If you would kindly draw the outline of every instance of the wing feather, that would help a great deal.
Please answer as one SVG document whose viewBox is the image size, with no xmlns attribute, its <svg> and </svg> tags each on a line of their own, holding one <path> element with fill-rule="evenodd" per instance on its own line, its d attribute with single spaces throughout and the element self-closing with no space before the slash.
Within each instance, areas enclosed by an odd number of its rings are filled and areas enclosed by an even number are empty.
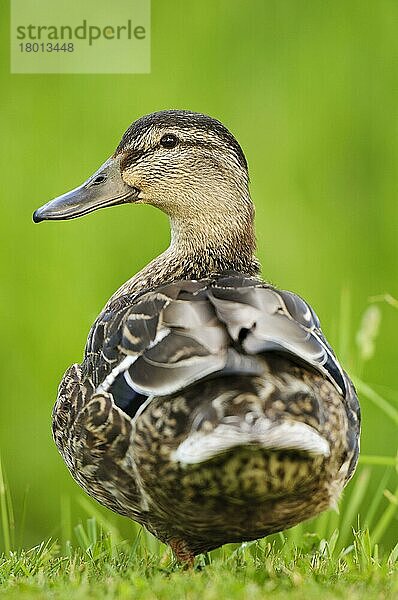
<svg viewBox="0 0 398 600">
<path fill-rule="evenodd" d="M 90 334 L 86 349 L 86 369 L 93 373 L 93 383 L 99 389 L 106 389 L 113 393 L 116 405 L 120 394 L 120 403 L 127 402 L 126 384 L 136 393 L 147 396 L 171 394 L 213 374 L 260 374 L 263 367 L 261 356 L 265 353 L 275 351 L 287 354 L 294 360 L 310 365 L 331 380 L 343 397 L 346 393 L 346 378 L 333 352 L 323 336 L 317 316 L 306 302 L 291 292 L 281 291 L 255 279 L 236 274 L 199 281 L 178 281 L 142 294 L 128 295 L 119 298 L 100 315 Z"/>
</svg>

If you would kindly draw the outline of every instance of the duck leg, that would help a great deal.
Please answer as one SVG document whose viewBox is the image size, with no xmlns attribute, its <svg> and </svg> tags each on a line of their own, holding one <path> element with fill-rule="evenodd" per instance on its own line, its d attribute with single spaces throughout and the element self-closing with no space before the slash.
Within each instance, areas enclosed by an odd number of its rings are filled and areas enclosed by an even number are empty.
<svg viewBox="0 0 398 600">
<path fill-rule="evenodd" d="M 195 556 L 188 544 L 185 540 L 178 538 L 172 538 L 169 542 L 169 544 L 172 549 L 174 555 L 178 562 L 182 563 L 186 568 L 193 569 Z"/>
</svg>

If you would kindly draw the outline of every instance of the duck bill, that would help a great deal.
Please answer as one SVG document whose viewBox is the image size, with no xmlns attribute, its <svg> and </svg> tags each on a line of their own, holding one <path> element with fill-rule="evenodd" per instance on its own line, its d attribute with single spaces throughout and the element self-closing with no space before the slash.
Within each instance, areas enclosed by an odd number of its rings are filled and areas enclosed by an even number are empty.
<svg viewBox="0 0 398 600">
<path fill-rule="evenodd" d="M 86 181 L 80 186 L 50 201 L 35 211 L 33 215 L 33 221 L 36 223 L 46 220 L 64 220 L 73 219 L 84 215 L 101 208 L 129 202 L 133 202 L 138 199 L 139 190 L 126 184 L 122 178 L 120 167 L 120 159 L 111 157 Z"/>
</svg>

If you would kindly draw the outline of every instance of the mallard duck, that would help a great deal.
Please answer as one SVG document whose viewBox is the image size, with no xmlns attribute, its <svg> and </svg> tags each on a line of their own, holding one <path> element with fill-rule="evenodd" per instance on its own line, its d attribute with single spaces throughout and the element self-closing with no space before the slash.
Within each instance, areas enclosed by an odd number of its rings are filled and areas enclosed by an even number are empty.
<svg viewBox="0 0 398 600">
<path fill-rule="evenodd" d="M 358 401 L 353 385 L 323 335 L 317 315 L 305 301 L 291 292 L 279 290 L 259 278 L 259 263 L 255 257 L 254 210 L 249 191 L 247 162 L 239 143 L 222 123 L 205 115 L 188 111 L 170 110 L 144 116 L 129 126 L 112 156 L 84 184 L 37 209 L 33 221 L 73 219 L 103 207 L 126 203 L 154 205 L 170 217 L 171 245 L 112 295 L 90 330 L 82 364 L 71 365 L 61 381 L 53 414 L 53 434 L 56 444 L 73 477 L 89 495 L 108 508 L 137 521 L 172 548 L 178 560 L 191 564 L 195 555 L 227 543 L 255 539 L 288 528 L 333 506 L 355 470 L 359 447 L 360 415 Z M 99 240 L 103 252 L 113 252 L 108 240 Z"/>
</svg>

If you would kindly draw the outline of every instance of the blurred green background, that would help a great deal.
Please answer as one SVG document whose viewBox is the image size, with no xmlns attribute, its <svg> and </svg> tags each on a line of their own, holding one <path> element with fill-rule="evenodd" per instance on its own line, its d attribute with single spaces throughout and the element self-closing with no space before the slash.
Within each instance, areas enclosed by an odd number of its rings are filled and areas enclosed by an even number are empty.
<svg viewBox="0 0 398 600">
<path fill-rule="evenodd" d="M 388 292 L 398 298 L 398 213 L 396 168 L 398 157 L 398 2 L 385 0 L 372 3 L 359 1 L 245 0 L 152 0 L 152 72 L 148 75 L 9 75 L 9 17 L 6 1 L 1 4 L 1 224 L 1 351 L 0 450 L 13 500 L 18 544 L 29 546 L 50 535 L 57 537 L 86 514 L 77 499 L 84 496 L 69 475 L 50 437 L 51 411 L 60 379 L 68 364 L 80 361 L 89 327 L 106 300 L 118 286 L 169 244 L 168 219 L 153 208 L 125 206 L 95 213 L 76 221 L 34 225 L 30 216 L 36 207 L 85 180 L 112 152 L 129 123 L 143 114 L 166 108 L 185 108 L 210 114 L 225 123 L 241 142 L 249 163 L 257 220 L 258 252 L 265 278 L 306 298 L 320 315 L 324 330 L 346 366 L 397 407 L 397 309 L 381 301 L 382 320 L 374 357 L 360 366 L 354 337 L 370 297 Z M 397 427 L 377 407 L 362 397 L 363 421 L 362 453 L 395 456 L 397 446 Z M 373 467 L 367 503 L 386 469 Z M 108 512 L 107 516 L 128 536 L 132 525 Z M 395 519 L 385 537 L 385 544 L 396 540 L 398 525 Z M 398 485 L 392 467 L 385 485 L 392 490 Z"/>
</svg>

